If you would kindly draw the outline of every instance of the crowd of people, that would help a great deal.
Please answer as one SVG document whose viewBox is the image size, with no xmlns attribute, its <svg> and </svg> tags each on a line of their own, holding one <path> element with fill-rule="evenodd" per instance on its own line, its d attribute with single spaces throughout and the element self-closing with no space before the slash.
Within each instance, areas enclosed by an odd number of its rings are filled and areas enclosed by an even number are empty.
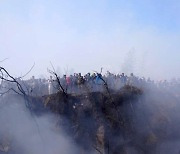
<svg viewBox="0 0 180 154">
<path fill-rule="evenodd" d="M 50 76 L 49 79 L 40 79 L 42 78 L 36 79 L 33 75 L 32 78 L 28 80 L 16 79 L 22 86 L 25 91 L 30 95 L 36 96 L 39 95 L 39 96 L 51 94 L 55 93 L 63 88 L 65 92 L 70 93 L 79 93 L 85 91 L 100 91 L 104 90 L 104 86 L 108 86 L 109 89 L 118 90 L 119 90 L 124 86 L 126 85 L 135 86 L 139 88 L 150 87 L 162 88 L 167 89 L 171 89 L 180 91 L 180 80 L 175 79 L 171 82 L 166 80 L 157 82 L 154 81 L 149 78 L 147 79 L 143 77 L 141 78 L 136 76 L 132 73 L 128 76 L 123 73 L 121 74 L 115 74 L 108 72 L 104 75 L 100 73 L 88 73 L 83 76 L 81 73 L 75 73 L 72 75 L 66 76 L 68 75 L 64 75 L 61 77 Z M 16 84 L 13 85 L 9 82 L 2 81 L 0 85 L 1 92 L 5 90 L 2 89 L 10 89 L 10 88 L 18 91 Z M 60 87 L 59 82 L 61 85 L 61 87 Z"/>
</svg>

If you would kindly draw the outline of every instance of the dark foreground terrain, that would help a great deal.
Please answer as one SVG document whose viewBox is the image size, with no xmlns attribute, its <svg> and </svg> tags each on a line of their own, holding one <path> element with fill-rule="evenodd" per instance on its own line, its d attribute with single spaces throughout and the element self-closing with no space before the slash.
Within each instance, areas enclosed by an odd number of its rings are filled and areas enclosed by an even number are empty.
<svg viewBox="0 0 180 154">
<path fill-rule="evenodd" d="M 61 92 L 40 97 L 30 97 L 25 102 L 27 110 L 33 118 L 35 124 L 38 128 L 38 134 L 42 139 L 46 140 L 43 134 L 44 125 L 43 127 L 38 126 L 42 124 L 35 119 L 50 113 L 56 116 L 55 120 L 52 120 L 53 130 L 57 132 L 63 130 L 63 133 L 70 137 L 75 145 L 78 146 L 78 150 L 69 152 L 66 151 L 48 152 L 53 154 L 57 153 L 62 154 L 70 153 L 74 154 L 78 153 L 87 154 L 91 153 L 96 154 L 154 154 L 179 154 L 180 152 L 180 102 L 179 96 L 167 91 L 162 92 L 161 90 L 139 89 L 135 87 L 125 86 L 120 91 L 100 92 L 85 92 L 81 94 L 73 94 L 65 95 Z M 20 96 L 13 94 L 1 98 L 1 116 L 0 120 L 1 124 L 0 135 L 0 154 L 6 153 L 11 154 L 22 153 L 26 154 L 27 152 L 23 152 L 21 145 L 14 144 L 14 137 L 9 129 L 8 123 L 12 123 L 12 121 L 3 120 L 3 116 L 5 116 L 6 112 L 2 112 L 5 105 L 12 104 L 17 98 L 24 102 Z M 15 127 L 18 122 L 14 121 L 11 127 Z M 19 139 L 22 140 L 21 141 L 29 139 L 25 136 Z M 64 146 L 59 142 L 54 143 L 58 146 Z M 27 124 L 20 121 L 19 122 L 23 126 Z M 23 135 L 23 129 L 18 131 Z M 31 144 L 27 145 L 31 150 Z M 5 132 L 3 127 L 7 128 Z M 37 152 L 29 152 L 32 154 Z M 39 146 L 38 143 L 34 146 Z"/>
</svg>

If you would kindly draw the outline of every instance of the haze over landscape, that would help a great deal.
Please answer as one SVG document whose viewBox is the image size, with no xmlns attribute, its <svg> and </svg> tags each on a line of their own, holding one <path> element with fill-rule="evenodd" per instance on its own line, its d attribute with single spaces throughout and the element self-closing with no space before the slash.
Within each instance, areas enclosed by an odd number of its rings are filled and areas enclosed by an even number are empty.
<svg viewBox="0 0 180 154">
<path fill-rule="evenodd" d="M 14 76 L 19 76 L 27 72 L 35 61 L 35 66 L 30 75 L 34 75 L 40 77 L 47 74 L 47 67 L 50 67 L 50 61 L 64 75 L 64 70 L 68 70 L 69 73 L 76 72 L 86 73 L 95 70 L 99 70 L 103 67 L 104 71 L 109 70 L 115 73 L 128 72 L 133 72 L 137 75 L 148 77 L 159 80 L 164 79 L 169 79 L 180 76 L 180 70 L 178 69 L 180 65 L 180 51 L 179 53 L 180 46 L 179 42 L 180 38 L 180 2 L 177 0 L 147 0 L 143 1 L 139 0 L 93 0 L 89 1 L 85 0 L 30 0 L 0 0 L 0 47 L 1 59 L 9 58 L 0 65 L 5 66 Z"/>
<path fill-rule="evenodd" d="M 73 154 L 180 154 L 180 47 L 180 1 L 176 0 L 53 0 L 0 0 L 0 154 Z"/>
</svg>

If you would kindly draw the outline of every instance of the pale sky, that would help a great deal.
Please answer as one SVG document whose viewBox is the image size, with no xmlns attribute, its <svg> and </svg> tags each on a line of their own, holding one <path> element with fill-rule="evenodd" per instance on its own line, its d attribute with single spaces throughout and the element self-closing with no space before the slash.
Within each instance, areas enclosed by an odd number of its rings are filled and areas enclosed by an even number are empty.
<svg viewBox="0 0 180 154">
<path fill-rule="evenodd" d="M 0 61 L 7 57 L 9 59 L 0 64 L 9 70 L 9 72 L 15 76 L 19 76 L 27 72 L 35 61 L 35 66 L 29 75 L 39 77 L 43 75 L 48 76 L 47 69 L 51 67 L 50 60 L 56 69 L 62 74 L 66 72 L 79 72 L 86 73 L 95 70 L 99 71 L 102 66 L 104 68 L 104 72 L 108 70 L 115 73 L 120 73 L 124 72 L 128 73 L 133 72 L 138 75 L 160 80 L 165 78 L 169 79 L 175 77 L 180 77 L 180 0 L 0 0 Z"/>
</svg>

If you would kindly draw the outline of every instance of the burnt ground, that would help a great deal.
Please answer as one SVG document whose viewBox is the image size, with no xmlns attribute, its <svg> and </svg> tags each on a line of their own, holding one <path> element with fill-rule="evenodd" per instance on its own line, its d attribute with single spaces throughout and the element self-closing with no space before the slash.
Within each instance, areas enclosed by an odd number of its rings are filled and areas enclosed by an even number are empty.
<svg viewBox="0 0 180 154">
<path fill-rule="evenodd" d="M 31 111 L 37 116 L 41 116 L 45 113 L 51 112 L 55 114 L 59 117 L 54 127 L 63 127 L 67 134 L 71 136 L 77 145 L 81 147 L 82 151 L 91 151 L 95 149 L 96 153 L 109 154 L 166 154 L 167 148 L 166 142 L 179 141 L 180 137 L 179 128 L 180 128 L 179 111 L 179 98 L 169 93 L 165 93 L 158 91 L 145 92 L 142 90 L 135 87 L 125 86 L 119 91 L 110 91 L 110 93 L 102 92 L 89 92 L 76 95 L 74 94 L 65 95 L 61 92 L 41 97 L 29 97 L 29 101 L 31 104 Z M 167 153 L 175 151 L 174 153 L 180 151 L 180 148 L 178 149 L 168 145 L 169 147 Z"/>
</svg>

